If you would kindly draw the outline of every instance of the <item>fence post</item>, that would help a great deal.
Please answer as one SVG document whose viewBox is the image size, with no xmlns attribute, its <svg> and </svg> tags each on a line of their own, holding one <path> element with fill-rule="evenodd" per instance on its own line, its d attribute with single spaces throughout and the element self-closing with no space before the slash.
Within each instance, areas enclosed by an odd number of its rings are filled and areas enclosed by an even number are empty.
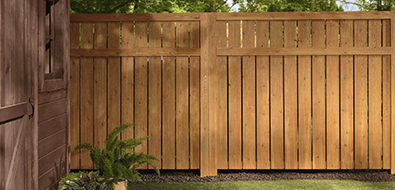
<svg viewBox="0 0 395 190">
<path fill-rule="evenodd" d="M 212 76 L 213 70 L 212 66 L 216 60 L 216 33 L 215 29 L 216 23 L 216 14 L 210 13 L 202 14 L 200 25 L 201 37 L 201 69 L 200 80 L 201 78 L 200 87 L 201 88 L 200 95 L 201 99 L 200 112 L 201 116 L 200 129 L 200 174 L 202 177 L 207 176 L 213 176 L 217 175 L 217 161 L 216 148 L 217 133 L 216 126 L 214 122 L 215 117 L 210 116 L 213 114 L 215 114 L 213 110 L 214 106 L 211 106 L 210 101 L 216 101 L 212 99 L 216 89 L 210 89 L 211 83 L 210 79 L 214 79 L 215 76 Z"/>
<path fill-rule="evenodd" d="M 391 22 L 391 147 L 391 174 L 395 174 L 395 124 L 395 11 L 392 11 Z"/>
</svg>

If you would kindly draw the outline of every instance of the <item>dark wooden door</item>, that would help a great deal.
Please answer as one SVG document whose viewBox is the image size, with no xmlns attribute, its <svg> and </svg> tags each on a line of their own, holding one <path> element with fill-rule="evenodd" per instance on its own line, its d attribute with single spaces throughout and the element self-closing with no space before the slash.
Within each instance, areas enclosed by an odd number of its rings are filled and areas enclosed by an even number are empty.
<svg viewBox="0 0 395 190">
<path fill-rule="evenodd" d="M 2 1 L 0 4 L 0 66 L 0 189 L 14 190 L 33 189 L 37 189 L 36 178 L 37 180 L 35 165 L 37 161 L 37 149 L 35 141 L 37 140 L 37 134 L 34 129 L 34 118 L 28 118 L 33 111 L 28 99 L 33 100 L 33 95 L 31 87 L 34 83 L 32 79 L 32 68 L 34 57 L 34 52 L 38 49 L 31 46 L 35 42 L 36 36 L 30 34 L 33 24 L 27 22 L 30 17 L 28 13 L 35 9 L 28 8 L 28 5 L 35 1 L 23 0 L 13 0 L 9 1 Z"/>
</svg>

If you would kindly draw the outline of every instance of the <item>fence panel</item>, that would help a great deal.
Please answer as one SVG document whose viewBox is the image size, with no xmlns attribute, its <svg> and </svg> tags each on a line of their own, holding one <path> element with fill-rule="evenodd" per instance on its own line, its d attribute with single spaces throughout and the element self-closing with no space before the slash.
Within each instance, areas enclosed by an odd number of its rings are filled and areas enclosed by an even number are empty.
<svg viewBox="0 0 395 190">
<path fill-rule="evenodd" d="M 393 49 L 391 45 L 394 13 L 384 12 L 373 14 L 346 13 L 272 13 L 174 14 L 174 19 L 168 14 L 147 14 L 102 16 L 72 15 L 71 84 L 71 134 L 81 137 L 71 137 L 72 146 L 87 141 L 102 148 L 106 134 L 121 123 L 138 122 L 137 126 L 122 133 L 121 139 L 151 135 L 136 151 L 150 154 L 160 159 L 156 164 L 162 169 L 201 169 L 201 175 L 214 175 L 218 169 L 391 169 L 391 146 L 393 134 L 390 102 L 392 98 L 391 83 L 393 76 L 391 64 Z M 93 169 L 88 152 L 72 152 L 71 169 Z M 153 169 L 144 164 L 141 169 Z"/>
</svg>

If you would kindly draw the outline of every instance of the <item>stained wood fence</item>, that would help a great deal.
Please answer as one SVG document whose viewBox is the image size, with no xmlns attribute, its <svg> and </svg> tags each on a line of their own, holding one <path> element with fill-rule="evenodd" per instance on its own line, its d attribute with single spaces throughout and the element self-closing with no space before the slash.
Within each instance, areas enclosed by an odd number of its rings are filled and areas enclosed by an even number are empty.
<svg viewBox="0 0 395 190">
<path fill-rule="evenodd" d="M 395 134 L 393 130 L 395 123 L 395 69 L 393 65 L 395 54 L 395 31 L 395 12 L 365 12 L 331 13 L 240 13 L 140 14 L 81 14 L 71 15 L 71 85 L 71 148 L 86 141 L 102 148 L 106 136 L 114 127 L 126 122 L 138 122 L 137 126 L 120 134 L 121 139 L 151 134 L 151 138 L 135 150 L 148 153 L 160 159 L 156 164 L 162 169 L 200 169 L 202 176 L 217 175 L 217 169 L 390 169 L 394 174 L 395 162 L 391 162 L 395 157 Z M 90 169 L 94 167 L 86 151 L 71 151 L 71 169 Z M 147 165 L 141 169 L 149 169 Z"/>
</svg>

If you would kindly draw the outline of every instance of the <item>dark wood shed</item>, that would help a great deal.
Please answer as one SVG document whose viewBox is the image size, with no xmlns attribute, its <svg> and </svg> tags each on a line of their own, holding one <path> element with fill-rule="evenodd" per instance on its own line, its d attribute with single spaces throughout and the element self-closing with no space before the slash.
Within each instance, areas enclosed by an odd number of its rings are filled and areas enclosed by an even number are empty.
<svg viewBox="0 0 395 190">
<path fill-rule="evenodd" d="M 69 97 L 68 91 L 69 77 L 69 0 L 1 0 L 0 5 L 0 189 L 22 190 L 27 189 L 57 189 L 57 181 L 66 174 L 69 168 L 69 150 Z"/>
</svg>

